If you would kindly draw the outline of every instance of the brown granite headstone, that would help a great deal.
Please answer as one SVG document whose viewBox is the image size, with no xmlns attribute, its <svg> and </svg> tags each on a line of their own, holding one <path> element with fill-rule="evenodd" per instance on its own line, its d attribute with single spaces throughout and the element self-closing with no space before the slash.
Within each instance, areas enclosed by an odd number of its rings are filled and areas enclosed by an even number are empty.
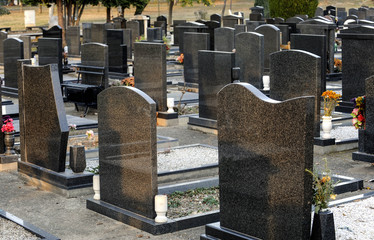
<svg viewBox="0 0 374 240">
<path fill-rule="evenodd" d="M 133 87 L 111 87 L 101 92 L 98 96 L 98 118 L 99 140 L 100 147 L 99 152 L 101 198 L 100 200 L 149 218 L 155 218 L 154 203 L 154 197 L 157 193 L 157 155 L 156 146 L 157 142 L 156 131 L 156 104 L 150 97 L 143 92 Z"/>
<path fill-rule="evenodd" d="M 108 51 L 108 47 L 106 44 L 96 43 L 86 43 L 81 46 L 81 63 L 85 66 L 104 67 L 104 77 L 99 75 L 87 74 L 82 73 L 82 83 L 90 85 L 100 85 L 107 89 L 109 84 L 108 80 L 109 62 Z M 92 71 L 94 70 L 89 70 Z"/>
<path fill-rule="evenodd" d="M 315 96 L 315 104 L 314 137 L 320 137 L 320 111 L 321 81 L 321 57 L 306 51 L 298 50 L 289 50 L 287 51 L 283 51 L 270 54 L 270 98 L 278 100 L 285 100 L 297 97 L 306 96 Z M 292 112 L 288 114 L 294 115 Z"/>
<path fill-rule="evenodd" d="M 23 80 L 19 87 L 20 134 L 23 141 L 21 149 L 22 160 L 57 172 L 61 172 L 65 171 L 67 143 L 69 132 L 62 96 L 58 73 L 58 69 L 57 65 L 36 66 L 23 65 Z"/>
<path fill-rule="evenodd" d="M 313 135 L 314 97 L 301 97 L 281 102 L 268 98 L 252 85 L 245 83 L 236 83 L 225 86 L 218 94 L 218 120 L 219 177 L 220 195 L 220 221 L 221 227 L 262 239 L 309 239 L 311 219 L 312 177 L 304 169 L 313 169 Z"/>
</svg>

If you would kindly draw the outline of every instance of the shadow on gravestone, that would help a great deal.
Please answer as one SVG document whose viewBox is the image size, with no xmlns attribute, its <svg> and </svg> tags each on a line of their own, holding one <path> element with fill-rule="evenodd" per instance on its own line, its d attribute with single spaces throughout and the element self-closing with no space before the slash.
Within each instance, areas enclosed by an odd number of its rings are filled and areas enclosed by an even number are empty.
<svg viewBox="0 0 374 240">
<path fill-rule="evenodd" d="M 27 163 L 31 163 L 51 170 L 57 172 L 65 172 L 67 143 L 69 132 L 58 75 L 58 70 L 57 65 L 35 66 L 23 65 L 23 80 L 19 88 L 20 102 L 19 100 L 20 118 L 20 133 L 24 142 L 21 148 L 21 152 L 22 160 Z"/>
<path fill-rule="evenodd" d="M 157 153 L 156 146 L 157 142 L 156 131 L 156 103 L 148 96 L 144 92 L 132 87 L 111 87 L 100 93 L 98 97 L 98 106 L 99 140 L 100 144 L 99 155 L 100 173 L 101 201 L 103 201 L 152 219 L 155 217 L 154 204 L 154 197 L 157 193 Z M 135 124 L 129 124 L 124 128 L 124 123 L 137 123 Z"/>
<path fill-rule="evenodd" d="M 313 168 L 313 128 L 314 98 L 310 96 L 292 99 L 283 102 L 279 102 L 269 98 L 264 95 L 252 85 L 245 83 L 235 83 L 225 86 L 218 94 L 219 109 L 218 114 L 219 183 L 220 189 L 220 223 L 206 225 L 206 234 L 200 239 L 254 239 L 285 239 L 290 240 L 309 239 L 311 223 L 312 177 L 304 170 Z"/>
<path fill-rule="evenodd" d="M 270 98 L 282 101 L 293 98 L 305 96 L 314 96 L 315 102 L 314 117 L 315 115 L 314 124 L 314 137 L 320 137 L 320 111 L 321 81 L 321 58 L 314 54 L 300 50 L 289 50 L 274 53 L 270 55 Z"/>
</svg>

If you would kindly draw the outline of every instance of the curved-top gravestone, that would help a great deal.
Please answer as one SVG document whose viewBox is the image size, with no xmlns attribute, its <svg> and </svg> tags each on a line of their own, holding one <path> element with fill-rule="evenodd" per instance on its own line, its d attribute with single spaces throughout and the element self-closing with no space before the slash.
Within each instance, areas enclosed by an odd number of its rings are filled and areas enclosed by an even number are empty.
<svg viewBox="0 0 374 240">
<path fill-rule="evenodd" d="M 62 39 L 62 28 L 60 26 L 56 25 L 48 29 L 46 29 L 42 28 L 43 36 L 43 38 L 58 38 Z"/>
<path fill-rule="evenodd" d="M 35 66 L 23 65 L 23 81 L 19 88 L 21 98 L 19 102 L 20 116 L 20 133 L 24 142 L 21 152 L 22 160 L 57 172 L 61 172 L 65 171 L 65 165 L 67 145 L 69 132 L 59 79 L 57 65 Z"/>
<path fill-rule="evenodd" d="M 320 137 L 320 106 L 321 86 L 321 58 L 318 56 L 302 50 L 290 50 L 288 51 L 282 51 L 274 53 L 270 55 L 270 98 L 283 101 L 288 99 L 305 96 L 315 96 L 315 118 L 314 120 L 315 124 L 314 137 Z M 293 113 L 288 113 L 294 115 Z"/>
<path fill-rule="evenodd" d="M 155 218 L 154 203 L 153 199 L 157 192 L 157 151 L 156 146 L 157 142 L 156 131 L 156 103 L 147 95 L 143 92 L 133 87 L 111 87 L 101 92 L 98 96 L 98 123 L 100 147 L 99 152 L 101 200 L 119 207 L 150 218 Z"/>
<path fill-rule="evenodd" d="M 279 102 L 267 97 L 249 83 L 235 83 L 225 86 L 218 94 L 218 138 L 219 160 L 220 212 L 220 221 L 221 227 L 261 239 L 310 239 L 312 186 L 312 178 L 304 169 L 313 169 L 313 135 L 314 97 L 302 97 Z"/>
<path fill-rule="evenodd" d="M 269 55 L 274 52 L 280 51 L 280 45 L 281 41 L 280 36 L 280 29 L 273 25 L 269 24 L 264 24 L 266 25 L 261 25 L 255 29 L 255 33 L 256 32 L 263 35 L 264 37 L 264 67 L 265 69 L 269 69 Z"/>
</svg>

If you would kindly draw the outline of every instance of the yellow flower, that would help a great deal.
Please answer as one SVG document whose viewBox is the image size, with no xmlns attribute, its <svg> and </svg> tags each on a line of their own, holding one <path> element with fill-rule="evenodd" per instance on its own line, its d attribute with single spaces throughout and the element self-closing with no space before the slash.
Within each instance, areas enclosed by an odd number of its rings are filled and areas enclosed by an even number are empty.
<svg viewBox="0 0 374 240">
<path fill-rule="evenodd" d="M 331 194 L 330 197 L 332 200 L 335 200 L 337 195 L 335 194 Z"/>
</svg>

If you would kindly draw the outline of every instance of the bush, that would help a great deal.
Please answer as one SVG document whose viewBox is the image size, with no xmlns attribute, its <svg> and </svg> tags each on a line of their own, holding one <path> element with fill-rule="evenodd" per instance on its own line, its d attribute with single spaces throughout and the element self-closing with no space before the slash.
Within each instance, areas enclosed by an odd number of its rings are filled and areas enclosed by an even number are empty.
<svg viewBox="0 0 374 240">
<path fill-rule="evenodd" d="M 7 8 L 0 6 L 0 17 L 2 15 L 6 15 L 10 14 L 10 12 Z"/>
<path fill-rule="evenodd" d="M 271 17 L 281 17 L 285 19 L 292 17 L 293 17 L 298 14 L 305 14 L 309 16 L 309 17 L 313 17 L 316 9 L 318 5 L 318 0 L 291 0 L 293 1 L 287 0 L 269 0 L 270 13 Z"/>
</svg>

